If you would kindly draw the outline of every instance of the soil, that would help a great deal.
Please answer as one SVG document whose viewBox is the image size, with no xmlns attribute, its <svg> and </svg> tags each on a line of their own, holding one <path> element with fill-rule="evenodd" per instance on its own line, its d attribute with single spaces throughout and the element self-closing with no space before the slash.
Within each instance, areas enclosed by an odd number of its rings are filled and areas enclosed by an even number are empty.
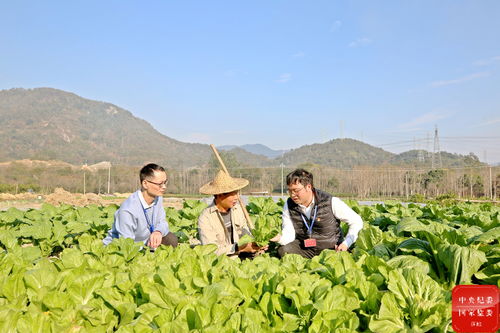
<svg viewBox="0 0 500 333">
<path fill-rule="evenodd" d="M 12 207 L 23 210 L 31 209 L 40 209 L 43 203 L 47 203 L 56 206 L 63 204 L 67 204 L 75 206 L 84 206 L 92 204 L 108 206 L 106 205 L 115 204 L 120 205 L 132 193 L 116 193 L 111 196 L 107 195 L 103 196 L 92 193 L 83 194 L 77 193 L 71 193 L 61 188 L 55 188 L 54 193 L 44 196 L 31 193 L 21 193 L 16 195 L 5 193 L 0 193 L 0 210 L 6 210 Z M 183 206 L 184 198 L 172 198 L 164 197 L 163 203 L 164 207 L 172 207 L 176 209 L 181 209 Z"/>
</svg>

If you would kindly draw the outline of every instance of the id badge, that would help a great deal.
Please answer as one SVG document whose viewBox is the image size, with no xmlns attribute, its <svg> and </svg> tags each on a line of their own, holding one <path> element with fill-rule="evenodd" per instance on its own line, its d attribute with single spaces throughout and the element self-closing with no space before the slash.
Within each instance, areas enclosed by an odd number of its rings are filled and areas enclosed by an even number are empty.
<svg viewBox="0 0 500 333">
<path fill-rule="evenodd" d="M 310 238 L 309 239 L 305 239 L 304 242 L 304 247 L 315 247 L 316 245 L 316 239 Z"/>
</svg>

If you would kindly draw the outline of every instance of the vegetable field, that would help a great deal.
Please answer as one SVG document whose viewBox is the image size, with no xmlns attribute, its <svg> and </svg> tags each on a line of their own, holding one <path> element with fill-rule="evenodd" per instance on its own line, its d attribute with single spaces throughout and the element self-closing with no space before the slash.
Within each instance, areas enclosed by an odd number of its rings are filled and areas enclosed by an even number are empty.
<svg viewBox="0 0 500 333">
<path fill-rule="evenodd" d="M 311 261 L 292 254 L 280 259 L 272 256 L 273 251 L 251 260 L 240 261 L 213 254 L 214 246 L 189 246 L 189 240 L 197 237 L 196 218 L 206 205 L 198 201 L 186 201 L 182 210 L 167 209 L 167 219 L 182 243 L 176 248 L 161 247 L 154 253 L 129 240 L 119 239 L 105 248 L 101 242 L 112 222 L 116 206 L 98 207 L 44 206 L 38 210 L 21 211 L 12 208 L 0 214 L 0 331 L 39 332 L 283 332 L 451 332 L 451 289 L 458 284 L 500 284 L 500 208 L 489 204 L 428 205 L 424 207 L 390 202 L 383 205 L 359 206 L 354 202 L 347 203 L 362 216 L 365 223 L 352 253 L 325 251 Z M 253 198 L 247 207 L 256 225 L 255 241 L 263 245 L 280 230 L 282 202 L 277 204 L 270 199 Z"/>
</svg>

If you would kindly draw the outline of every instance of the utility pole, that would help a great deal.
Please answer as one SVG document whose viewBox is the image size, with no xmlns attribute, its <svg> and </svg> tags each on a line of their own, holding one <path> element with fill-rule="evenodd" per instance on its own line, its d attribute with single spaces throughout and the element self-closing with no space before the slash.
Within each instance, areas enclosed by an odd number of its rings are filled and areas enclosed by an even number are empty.
<svg viewBox="0 0 500 333">
<path fill-rule="evenodd" d="M 472 199 L 473 197 L 473 181 L 472 168 L 471 166 L 470 173 L 470 179 L 469 184 L 470 182 L 469 186 L 470 184 L 470 194 Z"/>
<path fill-rule="evenodd" d="M 107 193 L 110 194 L 110 177 L 111 165 L 110 163 L 108 170 L 108 180 L 107 189 Z"/>
<path fill-rule="evenodd" d="M 492 173 L 492 169 L 490 165 L 489 167 L 489 189 L 490 199 L 493 200 L 493 190 Z"/>
<path fill-rule="evenodd" d="M 284 164 L 282 163 L 280 164 L 281 170 L 281 197 L 285 196 L 284 195 Z M 491 168 L 490 171 L 491 173 Z"/>
<path fill-rule="evenodd" d="M 408 181 L 408 170 L 405 174 L 405 185 L 406 199 L 408 202 L 409 197 L 408 184 L 409 186 Z"/>
<path fill-rule="evenodd" d="M 430 134 L 431 133 L 427 132 L 426 144 L 427 156 L 428 159 L 431 158 L 430 145 Z"/>
</svg>

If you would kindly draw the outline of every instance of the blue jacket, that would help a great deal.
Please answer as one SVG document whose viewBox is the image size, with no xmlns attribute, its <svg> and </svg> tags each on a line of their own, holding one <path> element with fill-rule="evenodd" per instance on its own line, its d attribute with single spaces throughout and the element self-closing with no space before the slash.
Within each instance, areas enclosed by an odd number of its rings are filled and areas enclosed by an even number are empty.
<svg viewBox="0 0 500 333">
<path fill-rule="evenodd" d="M 108 245 L 114 238 L 132 238 L 136 242 L 142 242 L 146 244 L 151 234 L 149 225 L 153 223 L 153 231 L 160 231 L 163 236 L 167 235 L 169 231 L 168 222 L 167 224 L 165 211 L 162 204 L 163 200 L 162 196 L 157 197 L 150 208 L 144 209 L 139 197 L 140 189 L 125 200 L 120 207 L 115 213 L 114 218 L 114 222 L 106 237 L 103 241 L 104 245 Z M 148 217 L 146 219 L 146 213 Z"/>
</svg>

